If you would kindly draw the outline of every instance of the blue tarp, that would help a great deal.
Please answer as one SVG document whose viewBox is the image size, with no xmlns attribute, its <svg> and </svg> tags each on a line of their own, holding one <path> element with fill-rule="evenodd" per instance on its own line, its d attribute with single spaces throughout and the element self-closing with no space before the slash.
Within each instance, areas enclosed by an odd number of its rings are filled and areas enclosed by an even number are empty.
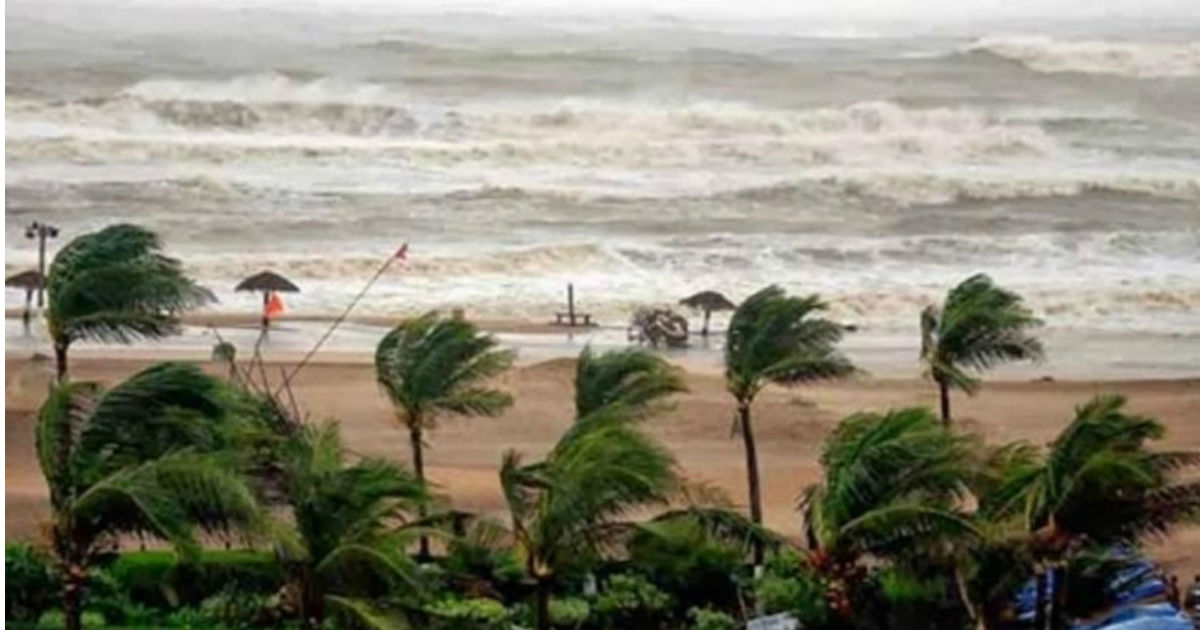
<svg viewBox="0 0 1200 630">
<path fill-rule="evenodd" d="M 1110 590 L 1116 593 L 1112 604 L 1119 609 L 1100 622 L 1073 624 L 1073 630 L 1196 630 L 1189 618 L 1168 603 L 1136 605 L 1141 602 L 1166 596 L 1167 586 L 1157 575 L 1154 564 L 1142 558 L 1117 573 L 1111 581 Z M 1017 618 L 1024 622 L 1032 622 L 1035 616 L 1036 600 L 1036 580 L 1030 580 L 1017 593 L 1015 599 Z M 1055 574 L 1046 575 L 1046 599 L 1052 594 Z M 1123 550 L 1113 551 L 1119 555 Z"/>
</svg>

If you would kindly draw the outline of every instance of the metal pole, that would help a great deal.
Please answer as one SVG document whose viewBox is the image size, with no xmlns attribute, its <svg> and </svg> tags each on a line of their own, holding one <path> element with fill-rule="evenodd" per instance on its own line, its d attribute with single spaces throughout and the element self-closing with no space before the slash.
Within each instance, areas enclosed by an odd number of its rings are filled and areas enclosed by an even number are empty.
<svg viewBox="0 0 1200 630">
<path fill-rule="evenodd" d="M 40 310 L 43 306 L 44 301 L 43 294 L 44 290 L 45 266 L 45 253 L 46 231 L 45 226 L 38 226 L 39 256 L 39 260 L 38 267 L 39 275 L 42 280 L 38 282 L 37 297 L 37 306 Z"/>
<path fill-rule="evenodd" d="M 573 283 L 568 283 L 568 315 L 570 326 L 575 326 L 574 296 Z"/>
<path fill-rule="evenodd" d="M 37 306 L 40 310 L 44 304 L 44 291 L 46 275 L 45 264 L 45 257 L 46 239 L 58 237 L 58 228 L 49 224 L 35 221 L 26 228 L 25 234 L 27 238 L 38 240 L 38 265 L 39 283 L 37 287 Z"/>
</svg>

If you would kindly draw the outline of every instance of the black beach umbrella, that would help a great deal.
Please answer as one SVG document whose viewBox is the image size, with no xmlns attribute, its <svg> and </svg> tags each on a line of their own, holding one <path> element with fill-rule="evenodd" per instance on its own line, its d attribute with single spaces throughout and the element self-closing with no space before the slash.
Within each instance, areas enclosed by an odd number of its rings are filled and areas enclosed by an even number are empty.
<svg viewBox="0 0 1200 630">
<path fill-rule="evenodd" d="M 25 290 L 25 306 L 22 316 L 24 324 L 28 325 L 30 317 L 31 300 L 34 292 L 41 287 L 43 282 L 41 274 L 35 270 L 28 270 L 13 275 L 7 278 L 5 283 L 6 287 L 16 288 Z"/>
<path fill-rule="evenodd" d="M 704 311 L 704 322 L 701 332 L 702 336 L 708 336 L 709 322 L 711 313 L 715 311 L 732 310 L 736 308 L 735 304 L 724 295 L 716 291 L 706 290 L 695 294 L 681 300 L 680 304 L 690 308 Z"/>
<path fill-rule="evenodd" d="M 269 320 L 267 311 L 271 293 L 278 292 L 299 292 L 300 290 L 294 283 L 282 276 L 270 271 L 263 271 L 243 279 L 235 288 L 235 291 L 248 291 L 263 292 L 263 309 L 262 326 L 265 330 L 269 325 Z"/>
</svg>

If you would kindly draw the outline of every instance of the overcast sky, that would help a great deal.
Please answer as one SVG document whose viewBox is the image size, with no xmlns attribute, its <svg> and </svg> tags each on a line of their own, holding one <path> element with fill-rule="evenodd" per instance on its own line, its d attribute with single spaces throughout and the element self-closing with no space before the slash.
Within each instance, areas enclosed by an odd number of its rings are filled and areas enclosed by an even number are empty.
<svg viewBox="0 0 1200 630">
<path fill-rule="evenodd" d="M 499 13 L 520 12 L 552 13 L 643 14 L 663 13 L 696 17 L 733 17 L 749 19 L 768 19 L 772 17 L 805 17 L 838 21 L 972 20 L 994 18 L 1024 18 L 1089 19 L 1119 17 L 1153 20 L 1181 19 L 1200 22 L 1200 0 L 52 0 L 56 3 L 79 3 L 106 5 L 135 4 L 174 5 L 198 8 L 206 6 L 226 8 L 259 7 L 297 8 L 306 5 L 318 5 L 326 9 L 338 8 L 425 12 L 455 10 L 473 10 Z M 45 0 L 15 0 L 9 4 L 41 3 Z"/>
</svg>

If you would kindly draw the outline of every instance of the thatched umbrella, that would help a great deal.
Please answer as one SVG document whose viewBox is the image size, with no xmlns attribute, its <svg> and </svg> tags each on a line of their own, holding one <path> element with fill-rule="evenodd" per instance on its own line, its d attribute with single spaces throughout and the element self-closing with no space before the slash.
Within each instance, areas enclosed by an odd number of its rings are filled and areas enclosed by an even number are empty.
<svg viewBox="0 0 1200 630">
<path fill-rule="evenodd" d="M 243 279 L 235 288 L 235 291 L 261 291 L 263 295 L 263 305 L 262 328 L 266 329 L 269 325 L 268 309 L 271 293 L 278 292 L 300 292 L 299 288 L 292 282 L 280 275 L 270 271 L 263 271 Z"/>
<path fill-rule="evenodd" d="M 707 337 L 711 312 L 736 309 L 736 305 L 721 293 L 715 291 L 707 290 L 695 294 L 681 300 L 680 304 L 696 310 L 702 310 L 704 314 L 704 321 L 700 335 Z"/>
<path fill-rule="evenodd" d="M 5 287 L 24 289 L 26 297 L 24 310 L 22 316 L 23 321 L 26 326 L 29 324 L 31 311 L 30 310 L 33 293 L 41 287 L 43 283 L 41 274 L 35 270 L 27 270 L 6 278 Z"/>
</svg>

